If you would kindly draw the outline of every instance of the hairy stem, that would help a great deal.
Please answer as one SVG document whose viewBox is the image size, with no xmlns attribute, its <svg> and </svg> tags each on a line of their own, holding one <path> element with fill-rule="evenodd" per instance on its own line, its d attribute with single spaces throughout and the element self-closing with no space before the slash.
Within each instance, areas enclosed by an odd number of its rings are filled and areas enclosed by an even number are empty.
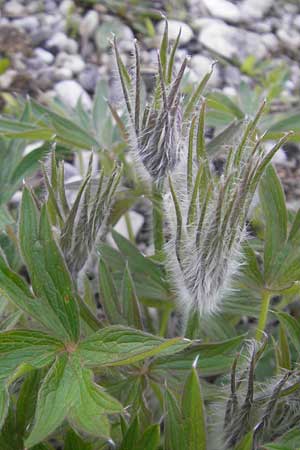
<svg viewBox="0 0 300 450">
<path fill-rule="evenodd" d="M 155 251 L 156 254 L 161 253 L 162 255 L 164 245 L 163 214 L 163 196 L 161 191 L 158 186 L 153 185 L 153 208 L 152 212 L 153 216 L 153 235 Z"/>
<path fill-rule="evenodd" d="M 263 291 L 262 293 L 262 297 L 261 308 L 257 327 L 255 337 L 257 341 L 261 341 L 264 335 L 264 330 L 266 325 L 269 307 L 271 297 L 271 293 L 267 291 Z"/>
</svg>

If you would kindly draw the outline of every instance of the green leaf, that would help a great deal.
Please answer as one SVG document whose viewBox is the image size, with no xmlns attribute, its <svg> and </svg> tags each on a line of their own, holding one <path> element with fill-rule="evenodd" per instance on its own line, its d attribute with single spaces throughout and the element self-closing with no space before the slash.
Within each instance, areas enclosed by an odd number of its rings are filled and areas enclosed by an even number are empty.
<svg viewBox="0 0 300 450">
<path fill-rule="evenodd" d="M 212 139 L 206 146 L 206 150 L 209 157 L 215 156 L 217 154 L 226 150 L 229 146 L 234 144 L 235 139 L 237 139 L 240 134 L 241 130 L 243 126 L 243 121 L 235 121 L 231 123 L 223 130 Z"/>
<path fill-rule="evenodd" d="M 278 254 L 285 244 L 287 236 L 287 213 L 284 195 L 282 187 L 274 168 L 270 164 L 265 171 L 260 183 L 259 193 L 262 207 L 265 219 L 265 240 L 264 263 L 264 273 L 265 279 L 268 283 L 272 283 L 274 274 L 281 263 L 281 259 L 278 258 Z"/>
<path fill-rule="evenodd" d="M 120 446 L 119 450 L 138 450 L 137 447 L 138 439 L 140 434 L 138 416 L 135 416 L 130 425 L 126 431 L 124 438 Z"/>
<path fill-rule="evenodd" d="M 282 436 L 274 442 L 270 443 L 264 444 L 264 449 L 269 450 L 289 450 L 293 449 L 297 450 L 300 446 L 300 433 L 299 426 L 296 426 L 287 432 Z"/>
<path fill-rule="evenodd" d="M 31 99 L 30 103 L 33 114 L 46 123 L 51 130 L 52 134 L 56 134 L 58 141 L 67 145 L 67 146 L 84 149 L 98 149 L 100 145 L 90 134 L 71 120 L 61 116 L 62 115 L 57 114 L 50 109 L 36 102 L 35 100 Z"/>
<path fill-rule="evenodd" d="M 67 434 L 64 443 L 64 450 L 92 450 L 92 444 L 83 441 L 74 431 L 70 429 Z"/>
<path fill-rule="evenodd" d="M 50 149 L 49 145 L 45 144 L 33 150 L 24 157 L 16 167 L 11 177 L 11 183 L 17 184 L 21 182 L 25 177 L 29 175 L 35 170 L 39 167 L 39 162 L 44 159 L 45 156 L 49 153 Z"/>
<path fill-rule="evenodd" d="M 279 357 L 279 364 L 280 368 L 283 368 L 287 370 L 291 370 L 291 358 L 289 346 L 287 336 L 284 327 L 281 325 L 279 328 L 279 341 L 278 345 Z"/>
<path fill-rule="evenodd" d="M 33 421 L 37 398 L 39 385 L 42 377 L 42 370 L 34 370 L 28 373 L 24 381 L 20 390 L 17 402 L 16 411 L 16 424 L 19 434 L 24 438 L 26 432 L 29 428 Z"/>
<path fill-rule="evenodd" d="M 186 450 L 206 450 L 206 436 L 205 413 L 200 384 L 197 372 L 195 368 L 193 368 L 185 383 L 182 399 L 183 432 Z"/>
<path fill-rule="evenodd" d="M 16 306 L 49 329 L 55 332 L 58 337 L 65 337 L 65 331 L 62 325 L 58 322 L 57 317 L 53 310 L 45 300 L 40 298 L 35 298 L 32 294 L 28 286 L 23 279 L 8 267 L 4 259 L 0 253 L 0 294 L 6 299 L 11 302 Z"/>
<path fill-rule="evenodd" d="M 244 119 L 244 114 L 242 110 L 231 100 L 231 98 L 221 92 L 217 91 L 210 93 L 207 97 L 207 101 L 209 106 L 213 107 L 215 109 L 227 112 L 231 114 L 235 117 L 239 119 Z"/>
<path fill-rule="evenodd" d="M 190 341 L 178 338 L 166 340 L 152 335 L 128 328 L 119 326 L 111 326 L 101 330 L 93 335 L 90 336 L 80 343 L 78 347 L 78 351 L 84 363 L 90 366 L 96 366 L 100 365 L 107 366 L 113 366 L 126 365 L 168 351 L 172 353 L 179 351 L 190 345 Z"/>
<path fill-rule="evenodd" d="M 161 277 L 161 269 L 152 261 L 148 259 L 143 255 L 140 252 L 135 245 L 114 230 L 112 232 L 113 238 L 119 249 L 128 261 L 129 268 L 132 273 L 136 272 L 144 272 L 160 283 L 162 282 Z"/>
<path fill-rule="evenodd" d="M 150 425 L 144 432 L 142 437 L 138 443 L 137 450 L 139 449 L 148 450 L 156 450 L 159 445 L 160 441 L 160 428 L 159 424 L 153 424 L 155 425 Z"/>
<path fill-rule="evenodd" d="M 107 318 L 111 324 L 124 324 L 124 320 L 121 314 L 121 307 L 118 296 L 116 288 L 111 274 L 106 264 L 102 258 L 99 263 L 99 280 L 101 296 L 101 303 L 105 312 Z"/>
<path fill-rule="evenodd" d="M 42 297 L 46 301 L 57 317 L 64 329 L 66 338 L 77 341 L 80 332 L 79 325 L 79 315 L 77 302 L 71 278 L 59 248 L 53 237 L 49 221 L 45 207 L 41 210 L 40 225 L 38 222 L 38 216 L 34 201 L 28 189 L 24 188 L 21 206 L 19 229 L 20 244 L 23 256 L 30 274 L 33 289 L 37 295 Z"/>
<path fill-rule="evenodd" d="M 190 346 L 182 351 L 174 355 L 169 355 L 166 357 L 158 357 L 152 362 L 151 367 L 159 369 L 182 370 L 189 370 L 191 367 L 196 357 L 199 356 L 198 361 L 198 367 L 201 369 L 201 373 L 206 368 L 206 364 L 209 364 L 209 360 L 210 358 L 212 363 L 216 363 L 219 357 L 222 362 L 223 355 L 236 349 L 243 341 L 246 335 L 242 335 L 224 341 L 208 343 L 204 343 L 197 341 L 192 342 Z M 216 360 L 212 360 L 215 356 Z"/>
<path fill-rule="evenodd" d="M 126 319 L 127 325 L 139 329 L 143 329 L 141 315 L 139 307 L 139 304 L 134 284 L 132 277 L 129 270 L 128 266 L 126 265 L 123 279 L 122 288 L 122 297 L 123 315 Z"/>
<path fill-rule="evenodd" d="M 37 404 L 34 424 L 29 436 L 25 441 L 25 447 L 31 447 L 39 443 L 52 433 L 63 421 L 78 396 L 78 383 L 73 370 L 68 361 L 69 356 L 65 354 L 57 358 L 49 371 L 42 384 L 38 394 Z"/>
<path fill-rule="evenodd" d="M 286 313 L 282 312 L 279 312 L 275 314 L 278 318 L 282 326 L 287 332 L 290 337 L 292 342 L 299 354 L 300 354 L 300 325 L 298 321 L 290 315 Z"/>
<path fill-rule="evenodd" d="M 235 448 L 234 450 L 252 450 L 253 448 L 253 433 L 252 431 L 248 433 L 247 433 L 245 437 L 242 440 Z"/>
<path fill-rule="evenodd" d="M 8 413 L 9 403 L 9 394 L 7 389 L 5 386 L 1 386 L 0 389 L 0 431 L 6 418 Z"/>
<path fill-rule="evenodd" d="M 0 379 L 4 379 L 12 375 L 21 364 L 27 364 L 35 368 L 39 368 L 49 364 L 54 359 L 56 354 L 62 350 L 63 346 L 62 342 L 57 339 L 42 332 L 33 330 L 14 330 L 0 333 Z"/>
<path fill-rule="evenodd" d="M 10 66 L 10 59 L 6 57 L 2 58 L 0 58 L 0 75 L 1 75 L 6 72 L 6 71 Z"/>
<path fill-rule="evenodd" d="M 23 450 L 24 446 L 22 440 L 18 434 L 18 431 L 16 427 L 15 418 L 15 414 L 13 406 L 12 401 L 9 407 L 7 416 L 2 428 L 0 435 L 0 446 L 1 450 Z"/>
<path fill-rule="evenodd" d="M 176 400 L 170 391 L 166 388 L 164 399 L 165 418 L 164 427 L 165 425 L 164 434 L 164 450 L 181 450 L 185 448 L 185 445 L 183 431 L 183 424 L 181 412 L 178 404 Z"/>
<path fill-rule="evenodd" d="M 77 382 L 79 386 L 80 398 L 71 409 L 68 418 L 73 425 L 80 430 L 96 437 L 103 437 L 108 438 L 110 435 L 110 426 L 106 416 L 106 414 L 120 413 L 123 412 L 123 406 L 114 398 L 105 392 L 104 389 L 94 383 L 92 371 L 81 367 L 77 374 Z"/>
</svg>

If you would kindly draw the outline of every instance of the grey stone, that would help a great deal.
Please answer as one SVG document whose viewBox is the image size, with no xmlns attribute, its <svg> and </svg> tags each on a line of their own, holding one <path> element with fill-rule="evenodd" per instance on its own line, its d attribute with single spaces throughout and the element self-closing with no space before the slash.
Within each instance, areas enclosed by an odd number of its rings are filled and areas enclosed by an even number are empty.
<svg viewBox="0 0 300 450">
<path fill-rule="evenodd" d="M 38 13 L 43 12 L 43 2 L 42 2 L 39 0 L 31 0 L 26 6 L 27 14 L 34 14 Z"/>
<path fill-rule="evenodd" d="M 74 6 L 74 4 L 72 0 L 63 0 L 61 3 L 60 1 L 59 10 L 64 16 L 68 16 L 73 10 Z"/>
<path fill-rule="evenodd" d="M 230 22 L 237 23 L 240 21 L 241 17 L 240 11 L 238 7 L 232 3 L 226 0 L 201 0 L 209 14 L 213 16 Z"/>
<path fill-rule="evenodd" d="M 87 92 L 92 93 L 94 92 L 98 81 L 100 77 L 100 75 L 97 67 L 92 65 L 91 65 L 87 67 L 79 74 L 78 80 L 81 85 Z"/>
<path fill-rule="evenodd" d="M 52 13 L 50 12 L 55 12 L 57 8 L 57 6 L 54 0 L 46 0 L 45 2 L 44 9 L 45 7 L 45 12 Z"/>
<path fill-rule="evenodd" d="M 3 11 L 5 16 L 6 15 L 10 17 L 20 17 L 24 15 L 26 11 L 23 5 L 15 0 L 12 0 L 4 2 L 4 6 Z"/>
<path fill-rule="evenodd" d="M 43 91 L 44 91 L 48 90 L 52 88 L 54 83 L 54 72 L 55 74 L 54 68 L 47 68 L 40 70 L 37 74 L 36 81 L 37 87 Z"/>
<path fill-rule="evenodd" d="M 77 81 L 73 80 L 67 80 L 65 81 L 61 81 L 56 84 L 54 88 L 56 93 L 61 100 L 67 105 L 73 108 L 75 107 L 80 98 L 82 102 L 86 108 L 90 108 L 92 103 L 89 96 L 80 85 Z"/>
<path fill-rule="evenodd" d="M 52 53 L 42 48 L 39 48 L 39 47 L 34 50 L 36 57 L 44 63 L 48 65 L 53 63 L 54 61 L 54 57 Z"/>
<path fill-rule="evenodd" d="M 262 19 L 268 12 L 273 5 L 274 4 L 274 0 L 244 0 L 241 4 L 241 13 L 245 21 L 251 21 L 254 19 Z"/>
<path fill-rule="evenodd" d="M 71 79 L 73 75 L 71 70 L 65 67 L 61 67 L 63 68 L 55 68 L 54 77 L 55 81 L 71 80 L 69 79 Z"/>
<path fill-rule="evenodd" d="M 119 49 L 127 51 L 132 49 L 132 44 L 134 37 L 131 29 L 127 26 L 123 24 L 120 20 L 116 19 L 109 19 L 104 22 L 100 25 L 97 28 L 94 35 L 94 39 L 96 46 L 99 51 L 103 51 L 110 47 L 110 41 L 113 35 L 115 35 L 118 41 Z"/>
<path fill-rule="evenodd" d="M 82 71 L 83 71 L 85 67 L 85 63 L 81 56 L 79 55 L 70 55 L 64 52 L 62 52 L 57 55 L 56 62 L 55 62 L 57 67 L 63 67 L 67 68 L 71 70 L 73 74 L 78 74 Z"/>
<path fill-rule="evenodd" d="M 55 47 L 62 51 L 72 54 L 76 54 L 78 51 L 78 46 L 77 42 L 73 39 L 67 37 L 63 32 L 59 31 L 60 32 L 55 33 L 51 38 L 47 40 L 46 45 L 46 47 L 51 49 L 51 48 Z"/>
<path fill-rule="evenodd" d="M 46 26 L 42 26 L 42 27 L 34 31 L 31 35 L 31 39 L 33 46 L 39 46 L 45 43 L 51 36 L 53 32 L 53 31 L 50 27 Z"/>
<path fill-rule="evenodd" d="M 257 34 L 243 30 L 227 25 L 220 21 L 215 20 L 215 21 L 202 29 L 199 35 L 199 42 L 207 48 L 227 58 L 237 58 L 241 60 L 245 59 L 248 55 L 254 54 L 258 60 L 264 58 L 267 54 L 266 48 Z"/>
<path fill-rule="evenodd" d="M 29 16 L 27 17 L 26 17 L 14 20 L 14 25 L 18 27 L 22 28 L 27 31 L 32 32 L 36 30 L 39 26 L 39 21 L 37 17 L 33 16 Z"/>
<path fill-rule="evenodd" d="M 87 38 L 91 37 L 94 33 L 99 23 L 99 17 L 97 12 L 93 10 L 89 10 L 82 19 L 79 28 L 80 33 L 82 37 Z"/>
<path fill-rule="evenodd" d="M 294 22 L 293 23 L 297 30 L 300 30 L 300 14 L 299 14 L 294 18 Z"/>
<path fill-rule="evenodd" d="M 17 74 L 17 72 L 16 71 L 12 69 L 8 69 L 1 75 L 0 76 L 0 88 L 5 89 L 9 88 L 14 79 Z"/>
<path fill-rule="evenodd" d="M 274 34 L 272 33 L 267 33 L 260 36 L 262 41 L 269 51 L 274 52 L 276 52 L 279 48 L 279 44 L 278 40 Z"/>
<path fill-rule="evenodd" d="M 282 43 L 293 50 L 296 50 L 300 48 L 300 34 L 295 30 L 291 29 L 288 31 L 284 29 L 281 29 L 277 31 L 277 36 Z"/>
<path fill-rule="evenodd" d="M 193 82 L 197 82 L 199 83 L 202 78 L 211 70 L 213 61 L 210 59 L 202 55 L 193 55 L 190 61 L 190 65 L 191 71 L 189 75 L 189 80 Z M 214 65 L 213 71 L 209 80 L 208 85 L 212 87 L 217 87 L 221 81 L 220 78 L 219 70 L 217 65 Z"/>
<path fill-rule="evenodd" d="M 180 28 L 181 30 L 180 44 L 183 45 L 187 44 L 193 37 L 193 31 L 190 26 L 183 22 L 175 20 L 169 20 L 168 24 L 169 38 L 170 40 L 174 40 L 177 38 Z M 157 32 L 160 36 L 163 35 L 165 25 L 165 21 L 163 20 L 158 23 L 157 28 Z"/>
</svg>

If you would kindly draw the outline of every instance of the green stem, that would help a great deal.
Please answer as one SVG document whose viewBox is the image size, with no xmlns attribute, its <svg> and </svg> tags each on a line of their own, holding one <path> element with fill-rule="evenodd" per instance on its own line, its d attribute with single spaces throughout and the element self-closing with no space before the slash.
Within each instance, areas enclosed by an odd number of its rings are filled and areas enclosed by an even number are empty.
<svg viewBox="0 0 300 450">
<path fill-rule="evenodd" d="M 168 328 L 168 323 L 170 314 L 170 310 L 169 309 L 165 309 L 162 313 L 161 315 L 161 319 L 159 332 L 159 336 L 166 337 L 167 332 Z"/>
<path fill-rule="evenodd" d="M 199 315 L 198 311 L 196 311 L 192 310 L 191 312 L 190 310 L 186 323 L 184 336 L 189 339 L 195 339 L 199 338 L 199 325 L 200 327 L 199 320 Z"/>
<path fill-rule="evenodd" d="M 261 308 L 257 327 L 255 336 L 256 340 L 261 341 L 264 335 L 264 330 L 266 325 L 270 301 L 272 295 L 271 292 L 267 291 L 263 291 L 262 293 L 262 297 Z"/>
<path fill-rule="evenodd" d="M 162 191 L 157 186 L 153 185 L 153 208 L 152 212 L 153 222 L 153 233 L 155 252 L 157 254 L 163 254 L 164 240 L 164 231 L 163 227 L 164 223 L 163 218 L 163 198 Z"/>
<path fill-rule="evenodd" d="M 128 212 L 128 210 L 124 215 L 126 225 L 128 233 L 129 240 L 133 243 L 135 242 L 135 238 L 133 230 L 131 221 L 130 216 Z"/>
</svg>

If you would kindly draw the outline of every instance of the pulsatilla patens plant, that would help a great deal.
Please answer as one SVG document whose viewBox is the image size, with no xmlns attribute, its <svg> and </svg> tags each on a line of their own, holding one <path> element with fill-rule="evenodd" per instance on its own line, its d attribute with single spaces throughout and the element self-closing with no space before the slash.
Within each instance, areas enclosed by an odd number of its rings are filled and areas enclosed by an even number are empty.
<svg viewBox="0 0 300 450">
<path fill-rule="evenodd" d="M 176 70 L 175 57 L 181 34 L 169 50 L 167 22 L 158 56 L 155 84 L 150 100 L 144 99 L 138 47 L 135 43 L 135 67 L 132 76 L 123 64 L 115 41 L 114 46 L 127 119 L 124 124 L 119 109 L 108 105 L 125 141 L 117 141 L 114 152 L 108 152 L 108 140 L 103 146 L 97 141 L 106 135 L 98 123 L 104 103 L 97 92 L 92 122 L 101 132 L 97 139 L 77 125 L 80 116 L 86 125 L 91 119 L 79 103 L 77 120 L 73 122 L 34 102 L 26 105 L 28 117 L 41 115 L 41 121 L 34 125 L 6 119 L 0 119 L 0 130 L 16 129 L 15 139 L 43 136 L 51 141 L 55 130 L 57 149 L 52 147 L 48 165 L 42 165 L 44 192 L 24 184 L 17 217 L 11 217 L 10 227 L 1 228 L 9 245 L 0 250 L 0 450 L 234 450 L 292 449 L 300 447 L 299 386 L 300 327 L 297 314 L 300 274 L 300 213 L 287 210 L 281 183 L 269 161 L 290 135 L 286 135 L 267 153 L 259 129 L 265 103 L 252 119 L 232 123 L 207 143 L 205 137 L 205 123 L 210 110 L 209 97 L 201 98 L 211 72 L 204 77 L 191 95 L 183 96 L 181 90 L 188 64 L 186 59 Z M 155 253 L 146 257 L 136 245 L 133 232 L 128 239 L 111 228 L 123 215 L 130 231 L 129 209 L 141 194 L 149 197 L 153 206 L 153 233 Z M 71 149 L 78 152 L 89 147 L 99 152 L 101 167 L 97 176 L 92 175 L 93 154 L 76 194 L 71 196 L 64 178 L 64 163 L 56 160 Z M 220 175 L 214 170 L 213 156 L 226 149 L 228 158 Z M 27 156 L 10 188 L 9 197 L 19 185 L 20 176 L 27 172 Z M 186 326 L 177 331 L 175 310 L 179 308 L 187 317 Z M 51 151 L 44 147 L 33 155 L 34 164 Z M 260 201 L 253 214 L 250 205 L 257 189 Z M 246 235 L 249 220 L 254 238 Z M 127 158 L 126 145 L 136 158 Z M 295 317 L 288 313 L 292 302 Z M 135 177 L 135 171 L 147 176 Z M 273 336 L 267 339 L 265 329 Z"/>
<path fill-rule="evenodd" d="M 246 222 L 249 208 L 262 174 L 274 155 L 289 137 L 289 132 L 267 153 L 263 150 L 262 139 L 256 136 L 256 127 L 263 110 L 264 103 L 253 120 L 249 121 L 235 147 L 230 148 L 224 170 L 221 176 L 216 176 L 213 172 L 205 145 L 204 131 L 205 101 L 202 101 L 199 113 L 193 117 L 189 132 L 188 149 L 185 178 L 182 183 L 182 174 L 170 174 L 169 181 L 175 211 L 170 211 L 170 217 L 174 217 L 171 238 L 167 248 L 168 254 L 167 263 L 178 290 L 178 297 L 182 299 L 187 307 L 203 315 L 216 312 L 227 290 L 231 287 L 232 277 L 242 263 L 241 256 L 241 245 L 246 236 Z"/>
</svg>

